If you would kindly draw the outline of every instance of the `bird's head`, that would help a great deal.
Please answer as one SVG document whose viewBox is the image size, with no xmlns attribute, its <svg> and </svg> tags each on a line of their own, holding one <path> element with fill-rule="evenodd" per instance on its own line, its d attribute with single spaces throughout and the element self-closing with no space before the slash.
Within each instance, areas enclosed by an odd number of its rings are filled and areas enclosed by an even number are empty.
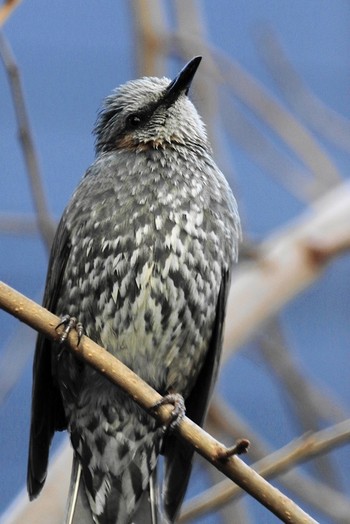
<svg viewBox="0 0 350 524">
<path fill-rule="evenodd" d="M 128 149 L 145 148 L 163 148 L 172 143 L 192 146 L 196 144 L 203 146 L 207 143 L 205 127 L 199 115 L 187 95 L 193 78 L 200 63 L 202 57 L 194 57 L 180 72 L 173 81 L 165 78 L 146 77 L 126 83 L 115 90 L 105 101 L 94 130 L 96 137 L 96 149 L 98 153 L 124 148 Z"/>
</svg>

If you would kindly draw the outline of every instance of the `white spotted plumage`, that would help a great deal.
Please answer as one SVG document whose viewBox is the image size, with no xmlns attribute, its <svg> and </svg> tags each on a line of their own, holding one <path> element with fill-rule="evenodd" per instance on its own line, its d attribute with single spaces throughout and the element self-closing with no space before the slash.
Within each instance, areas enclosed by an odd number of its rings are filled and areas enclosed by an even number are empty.
<svg viewBox="0 0 350 524">
<path fill-rule="evenodd" d="M 222 329 L 232 261 L 236 258 L 240 228 L 236 204 L 225 178 L 214 163 L 202 121 L 187 95 L 188 86 L 200 61 L 194 59 L 172 84 L 168 79 L 146 78 L 126 84 L 107 98 L 96 127 L 97 157 L 76 190 L 61 220 L 53 249 L 45 297 L 45 304 L 57 314 L 76 316 L 85 328 L 86 334 L 121 360 L 163 395 L 173 391 L 184 396 L 190 414 L 197 423 L 202 424 L 216 371 L 222 340 Z M 173 441 L 149 414 L 142 411 L 121 391 L 92 369 L 76 361 L 73 354 L 60 352 L 60 358 L 53 357 L 54 388 L 58 385 L 73 446 L 82 470 L 81 480 L 91 518 L 98 524 L 123 524 L 131 522 L 146 522 L 143 503 L 150 504 L 144 493 L 148 488 L 163 442 L 166 461 L 164 509 L 170 522 L 175 519 L 186 488 L 192 452 Z M 45 342 L 39 338 L 37 349 L 37 361 L 42 358 Z M 156 512 L 156 502 L 152 499 L 152 520 Z M 35 479 L 34 468 L 29 467 L 29 478 Z M 64 426 L 53 420 L 52 427 Z"/>
</svg>

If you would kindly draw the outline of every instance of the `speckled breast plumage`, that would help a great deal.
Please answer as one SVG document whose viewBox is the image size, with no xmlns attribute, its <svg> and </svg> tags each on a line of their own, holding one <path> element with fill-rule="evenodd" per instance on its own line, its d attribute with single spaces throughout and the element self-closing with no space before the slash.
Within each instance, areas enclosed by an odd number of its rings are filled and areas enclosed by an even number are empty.
<svg viewBox="0 0 350 524">
<path fill-rule="evenodd" d="M 233 230 L 230 196 L 226 182 L 209 157 L 203 152 L 200 157 L 187 149 L 176 146 L 176 150 L 151 149 L 138 152 L 131 161 L 129 152 L 120 151 L 102 155 L 88 172 L 76 192 L 65 215 L 72 242 L 71 258 L 62 286 L 57 312 L 78 316 L 89 336 L 119 358 L 161 393 L 174 390 L 186 396 L 208 345 L 213 324 L 222 268 L 231 263 L 234 255 Z"/>
</svg>

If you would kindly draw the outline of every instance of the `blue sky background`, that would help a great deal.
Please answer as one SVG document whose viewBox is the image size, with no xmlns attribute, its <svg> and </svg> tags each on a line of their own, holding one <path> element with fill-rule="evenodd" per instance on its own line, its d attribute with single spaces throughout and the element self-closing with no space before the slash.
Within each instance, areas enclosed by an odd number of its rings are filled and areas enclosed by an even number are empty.
<svg viewBox="0 0 350 524">
<path fill-rule="evenodd" d="M 136 75 L 131 10 L 127 1 L 69 1 L 25 0 L 5 25 L 4 32 L 12 47 L 20 69 L 35 139 L 39 154 L 50 211 L 58 219 L 72 192 L 94 155 L 91 131 L 102 99 L 115 87 Z M 345 0 L 217 0 L 213 9 L 213 1 L 199 1 L 211 42 L 236 60 L 278 98 L 280 94 L 258 52 L 256 38 L 261 28 L 269 24 L 277 34 L 289 58 L 308 87 L 325 103 L 345 117 L 350 118 L 350 4 Z M 349 374 L 349 256 L 344 256 L 333 263 L 318 282 L 295 299 L 283 310 L 281 318 L 291 349 L 307 375 L 338 398 L 343 407 L 350 401 Z M 235 405 L 239 405 L 245 416 L 275 448 L 298 435 L 298 428 L 286 414 L 283 395 L 274 381 L 267 378 L 263 363 L 254 357 L 254 346 L 252 342 L 223 370 L 219 391 Z M 25 482 L 31 383 L 31 364 L 35 335 L 24 328 L 13 347 L 27 362 L 19 381 L 0 408 L 0 515 Z M 259 239 L 299 214 L 306 207 L 266 173 L 236 144 L 230 142 L 230 154 L 240 207 L 244 216 L 247 235 Z M 0 66 L 0 213 L 32 214 L 34 210 L 20 147 L 8 82 L 4 69 Z M 46 275 L 47 256 L 39 236 L 11 236 L 0 233 L 0 278 L 33 299 L 40 300 Z M 0 385 L 6 378 L 3 356 L 18 327 L 18 322 L 0 311 Z M 343 178 L 348 178 L 349 155 L 316 136 L 338 167 Z M 253 502 L 250 509 L 257 523 L 278 521 Z M 338 451 L 336 460 L 350 467 L 350 452 L 345 448 Z M 343 487 L 349 494 L 350 486 L 349 476 L 343 468 Z M 199 522 L 219 522 L 216 518 L 207 517 Z"/>
</svg>

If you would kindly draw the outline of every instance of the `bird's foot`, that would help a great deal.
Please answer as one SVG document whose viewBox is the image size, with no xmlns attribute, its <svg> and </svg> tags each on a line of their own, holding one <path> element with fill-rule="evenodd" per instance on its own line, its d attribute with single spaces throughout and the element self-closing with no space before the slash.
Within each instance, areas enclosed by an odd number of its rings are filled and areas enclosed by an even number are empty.
<svg viewBox="0 0 350 524">
<path fill-rule="evenodd" d="M 61 319 L 60 323 L 55 327 L 56 331 L 59 327 L 64 326 L 64 329 L 61 335 L 59 341 L 61 345 L 66 341 L 68 336 L 72 329 L 76 329 L 78 337 L 78 346 L 84 333 L 84 328 L 82 324 L 76 318 L 69 315 L 64 315 Z"/>
<path fill-rule="evenodd" d="M 169 404 L 173 405 L 175 407 L 171 413 L 171 419 L 166 429 L 173 431 L 178 425 L 185 416 L 186 411 L 184 399 L 181 394 L 175 393 L 170 393 L 166 395 L 158 402 L 152 407 L 152 411 L 156 411 L 160 407 Z"/>
<path fill-rule="evenodd" d="M 247 453 L 250 444 L 249 440 L 248 440 L 244 438 L 240 438 L 242 439 L 238 439 L 234 445 L 228 448 L 226 448 L 218 453 L 218 459 L 224 461 L 225 461 L 234 455 L 240 455 L 246 453 Z"/>
</svg>

